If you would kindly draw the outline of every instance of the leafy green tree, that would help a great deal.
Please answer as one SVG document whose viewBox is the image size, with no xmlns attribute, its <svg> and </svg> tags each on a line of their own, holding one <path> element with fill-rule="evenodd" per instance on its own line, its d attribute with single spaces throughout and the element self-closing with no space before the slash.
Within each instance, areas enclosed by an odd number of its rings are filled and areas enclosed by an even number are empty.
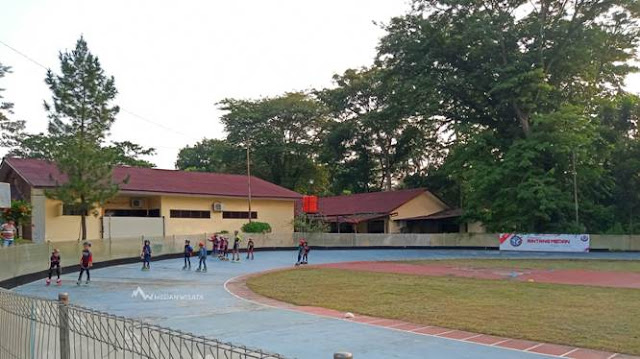
<svg viewBox="0 0 640 359">
<path fill-rule="evenodd" d="M 638 41 L 637 2 L 628 0 L 562 1 L 421 1 L 414 1 L 414 11 L 405 16 L 393 19 L 387 27 L 388 34 L 380 43 L 378 62 L 398 85 L 394 87 L 395 98 L 405 99 L 403 107 L 411 109 L 423 119 L 424 133 L 446 146 L 436 164 L 461 188 L 463 203 L 469 217 L 483 221 L 491 230 L 562 231 L 602 230 L 613 217 L 607 202 L 615 182 L 603 166 L 610 151 L 602 137 L 597 99 L 607 100 L 621 93 L 624 77 L 635 69 L 629 62 L 635 59 Z M 580 223 L 575 223 L 573 207 L 573 171 L 577 171 Z"/>
<path fill-rule="evenodd" d="M 50 103 L 44 102 L 49 118 L 48 136 L 53 145 L 50 147 L 51 157 L 61 172 L 67 175 L 67 182 L 58 183 L 57 187 L 47 192 L 47 196 L 60 200 L 66 205 L 72 206 L 81 211 L 81 239 L 87 239 L 86 217 L 97 205 L 101 205 L 117 194 L 120 185 L 112 181 L 112 172 L 117 157 L 114 151 L 104 151 L 103 144 L 119 110 L 112 102 L 117 93 L 114 82 L 114 78 L 106 75 L 97 58 L 90 52 L 82 36 L 77 42 L 74 51 L 60 53 L 61 76 L 49 70 L 45 81 L 52 92 L 52 99 Z"/>
<path fill-rule="evenodd" d="M 325 169 L 318 163 L 317 153 L 327 122 L 325 106 L 313 97 L 305 93 L 295 92 L 276 97 L 253 100 L 226 99 L 220 102 L 221 109 L 226 112 L 221 119 L 228 134 L 226 141 L 239 149 L 250 148 L 253 174 L 277 184 L 299 192 L 324 193 L 328 180 Z"/>
<path fill-rule="evenodd" d="M 9 118 L 13 113 L 12 111 L 14 104 L 3 100 L 2 92 L 6 90 L 0 87 L 0 147 L 13 148 L 17 146 L 24 133 L 25 126 L 25 122 L 20 120 L 13 120 Z M 11 72 L 11 68 L 9 66 L 5 66 L 0 63 L 0 80 L 7 74 Z"/>
<path fill-rule="evenodd" d="M 155 167 L 155 164 L 141 158 L 143 156 L 147 157 L 155 155 L 156 152 L 154 148 L 145 148 L 129 141 L 115 141 L 102 149 L 106 151 L 112 151 L 115 164 L 136 167 L 143 167 L 150 168 Z"/>
<path fill-rule="evenodd" d="M 331 108 L 338 125 L 333 128 L 339 130 L 342 136 L 329 136 L 329 141 L 334 141 L 338 150 L 333 152 L 334 173 L 339 174 L 341 169 L 352 168 L 351 164 L 360 162 L 365 165 L 358 169 L 372 172 L 359 171 L 361 184 L 373 179 L 374 183 L 366 183 L 365 188 L 381 188 L 385 190 L 391 190 L 396 182 L 405 175 L 420 169 L 426 149 L 421 118 L 413 116 L 404 108 L 404 104 L 395 98 L 395 82 L 383 68 L 375 67 L 366 69 L 356 70 L 347 70 L 342 76 L 333 76 L 338 87 L 318 92 L 321 99 Z"/>
<path fill-rule="evenodd" d="M 210 139 L 205 139 L 192 146 L 188 146 L 180 150 L 176 164 L 177 169 L 189 171 L 214 172 L 237 174 L 242 174 L 246 173 L 246 153 L 242 148 L 233 145 L 226 140 Z"/>
</svg>

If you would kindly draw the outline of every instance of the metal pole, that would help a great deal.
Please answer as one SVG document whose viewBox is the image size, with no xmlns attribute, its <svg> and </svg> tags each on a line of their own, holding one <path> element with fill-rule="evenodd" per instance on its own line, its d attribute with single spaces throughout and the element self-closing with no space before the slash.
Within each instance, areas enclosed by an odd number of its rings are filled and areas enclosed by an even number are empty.
<svg viewBox="0 0 640 359">
<path fill-rule="evenodd" d="M 248 191 L 248 217 L 250 224 L 252 221 L 252 195 L 251 180 L 250 159 L 250 149 L 248 141 L 247 144 L 247 169 Z"/>
<path fill-rule="evenodd" d="M 60 341 L 60 359 L 71 359 L 70 350 L 69 318 L 68 309 L 69 297 L 68 293 L 59 293 L 58 297 L 59 319 Z"/>
<path fill-rule="evenodd" d="M 335 359 L 353 359 L 353 355 L 352 353 L 344 352 L 337 352 L 339 353 L 335 353 L 333 357 Z"/>
<path fill-rule="evenodd" d="M 578 198 L 577 179 L 576 158 L 575 149 L 572 153 L 573 180 L 574 198 L 575 215 L 576 229 L 578 229 L 579 225 L 579 205 Z"/>
</svg>

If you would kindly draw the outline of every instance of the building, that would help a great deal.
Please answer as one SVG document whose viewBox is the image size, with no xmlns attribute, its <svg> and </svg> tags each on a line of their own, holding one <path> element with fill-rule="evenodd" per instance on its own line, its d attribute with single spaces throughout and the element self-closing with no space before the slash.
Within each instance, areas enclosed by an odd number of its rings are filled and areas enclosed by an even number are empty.
<svg viewBox="0 0 640 359">
<path fill-rule="evenodd" d="M 114 169 L 113 176 L 114 182 L 121 183 L 119 195 L 87 216 L 87 239 L 141 236 L 164 236 L 208 233 L 225 230 L 232 232 L 248 221 L 248 177 L 243 175 L 237 175 L 128 167 L 121 166 Z M 67 180 L 54 164 L 43 160 L 29 159 L 5 158 L 0 165 L 0 182 L 10 182 L 13 199 L 25 199 L 33 205 L 31 226 L 23 226 L 24 237 L 36 242 L 51 241 L 78 240 L 80 231 L 80 215 L 73 208 L 46 197 L 44 192 Z M 252 198 L 252 219 L 270 224 L 274 233 L 292 233 L 295 203 L 302 197 L 297 193 L 252 176 L 251 180 Z"/>
<path fill-rule="evenodd" d="M 366 193 L 318 198 L 318 216 L 331 226 L 331 232 L 348 233 L 429 233 L 473 232 L 483 232 L 484 230 L 481 225 L 461 223 L 462 210 L 451 207 L 431 192 L 424 189 L 409 189 L 394 191 Z"/>
</svg>

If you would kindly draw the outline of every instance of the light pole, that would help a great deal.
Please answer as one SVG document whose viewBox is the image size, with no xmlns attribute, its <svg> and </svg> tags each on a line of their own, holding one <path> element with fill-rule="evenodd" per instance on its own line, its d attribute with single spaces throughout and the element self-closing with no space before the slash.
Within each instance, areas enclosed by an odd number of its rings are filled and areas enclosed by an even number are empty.
<svg viewBox="0 0 640 359">
<path fill-rule="evenodd" d="M 250 159 L 250 146 L 248 140 L 247 142 L 247 155 L 246 153 L 247 159 L 247 171 L 248 193 L 248 217 L 250 224 L 252 221 L 252 193 L 251 180 Z"/>
<path fill-rule="evenodd" d="M 579 205 L 578 198 L 577 179 L 576 158 L 575 150 L 573 150 L 572 153 L 573 181 L 574 199 L 575 216 L 576 228 L 576 230 L 579 226 Z"/>
</svg>

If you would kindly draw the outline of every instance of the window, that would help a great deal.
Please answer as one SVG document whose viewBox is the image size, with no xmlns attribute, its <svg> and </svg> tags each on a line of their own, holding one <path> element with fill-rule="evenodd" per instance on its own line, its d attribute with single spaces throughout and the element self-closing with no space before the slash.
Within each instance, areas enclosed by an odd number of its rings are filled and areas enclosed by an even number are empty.
<svg viewBox="0 0 640 359">
<path fill-rule="evenodd" d="M 110 217 L 108 216 L 115 217 L 160 217 L 160 209 L 153 209 L 149 210 L 143 209 L 109 209 L 105 211 L 105 216 Z"/>
<path fill-rule="evenodd" d="M 62 215 L 65 216 L 80 216 L 85 215 L 88 213 L 86 211 L 82 211 L 78 206 L 72 205 L 63 205 L 62 210 Z"/>
<path fill-rule="evenodd" d="M 170 213 L 170 217 L 173 218 L 190 218 L 207 219 L 211 217 L 211 213 L 210 211 L 188 210 L 171 210 Z"/>
<path fill-rule="evenodd" d="M 222 218 L 225 219 L 249 219 L 249 212 L 241 211 L 224 211 L 222 214 Z M 253 219 L 257 219 L 258 217 L 257 212 L 255 212 L 251 211 L 251 218 Z"/>
</svg>

